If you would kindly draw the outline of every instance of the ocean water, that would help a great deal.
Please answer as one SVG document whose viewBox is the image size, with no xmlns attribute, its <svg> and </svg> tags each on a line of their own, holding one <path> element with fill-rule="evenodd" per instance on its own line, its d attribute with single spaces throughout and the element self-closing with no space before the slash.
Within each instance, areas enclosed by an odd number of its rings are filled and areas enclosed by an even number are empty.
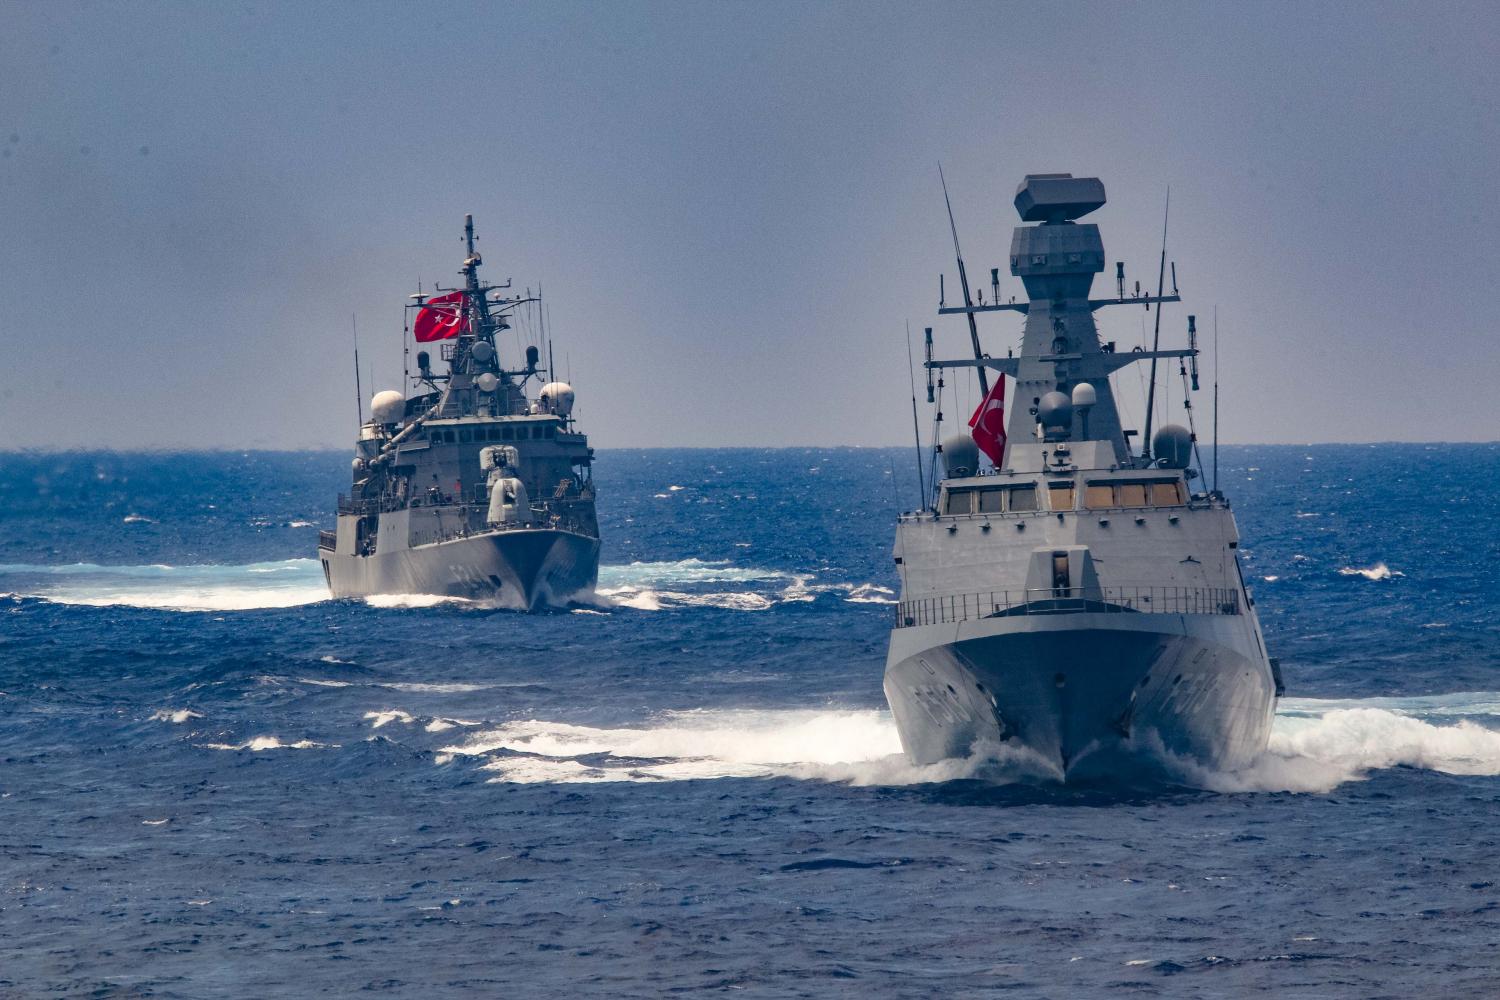
<svg viewBox="0 0 1500 1000">
<path fill-rule="evenodd" d="M 1053 787 L 981 760 L 917 769 L 905 763 L 879 688 L 895 583 L 890 557 L 892 512 L 915 497 L 910 450 L 607 451 L 597 465 L 605 543 L 598 604 L 533 617 L 419 595 L 329 602 L 313 552 L 348 469 L 344 454 L 0 455 L 0 996 L 263 997 L 382 993 L 409 997 L 747 996 L 1476 996 L 1500 994 L 1500 552 L 1500 447 L 1411 446 L 1230 447 L 1220 460 L 1269 643 L 1288 682 L 1267 754 L 1244 771 L 1143 786 Z"/>
</svg>

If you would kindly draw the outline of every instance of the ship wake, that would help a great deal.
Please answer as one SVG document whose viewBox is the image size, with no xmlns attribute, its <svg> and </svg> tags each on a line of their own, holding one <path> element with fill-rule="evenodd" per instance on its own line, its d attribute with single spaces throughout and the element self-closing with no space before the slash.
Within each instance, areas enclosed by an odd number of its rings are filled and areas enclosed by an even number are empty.
<svg viewBox="0 0 1500 1000">
<path fill-rule="evenodd" d="M 233 565 L 105 565 L 82 563 L 64 565 L 0 564 L 0 593 L 68 605 L 192 612 L 227 612 L 295 608 L 330 600 L 319 560 L 306 558 Z M 892 592 L 879 584 L 820 583 L 810 574 L 732 565 L 727 561 L 684 560 L 601 566 L 599 587 L 594 594 L 564 595 L 553 602 L 559 605 L 575 604 L 600 611 L 714 608 L 741 611 L 763 611 L 780 604 L 812 601 L 826 592 L 851 603 L 890 603 Z M 365 604 L 382 609 L 420 609 L 443 605 L 489 610 L 502 605 L 445 596 L 421 594 L 389 594 L 364 597 Z"/>
<path fill-rule="evenodd" d="M 605 728 L 536 719 L 470 728 L 464 740 L 441 748 L 437 759 L 444 764 L 463 758 L 478 760 L 496 783 L 649 782 L 735 778 L 785 778 L 883 787 L 977 779 L 1000 784 L 1056 781 L 1057 775 L 1046 762 L 1004 746 L 984 747 L 969 758 L 920 767 L 910 764 L 901 752 L 895 724 L 886 710 L 704 710 L 663 715 L 647 726 Z M 1246 768 L 1232 772 L 1209 771 L 1186 761 L 1163 760 L 1171 780 L 1213 791 L 1323 793 L 1390 768 L 1409 768 L 1458 775 L 1500 776 L 1500 693 L 1474 692 L 1428 698 L 1347 700 L 1292 699 L 1285 701 L 1274 723 L 1269 748 Z"/>
</svg>

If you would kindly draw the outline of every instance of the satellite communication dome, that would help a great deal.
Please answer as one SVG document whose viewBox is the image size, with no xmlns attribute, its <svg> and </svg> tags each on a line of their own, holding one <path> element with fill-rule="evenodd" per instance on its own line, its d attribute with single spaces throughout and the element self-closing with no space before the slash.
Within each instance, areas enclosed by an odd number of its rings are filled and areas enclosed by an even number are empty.
<svg viewBox="0 0 1500 1000">
<path fill-rule="evenodd" d="M 371 411 L 373 420 L 380 424 L 390 424 L 398 422 L 404 414 L 405 400 L 404 396 L 401 392 L 394 390 L 385 390 L 374 395 L 371 401 Z"/>
<path fill-rule="evenodd" d="M 494 392 L 499 383 L 499 378 L 493 373 L 489 372 L 485 372 L 476 377 L 476 384 L 481 391 L 488 392 Z"/>
<path fill-rule="evenodd" d="M 1045 440 L 1052 441 L 1066 440 L 1071 434 L 1073 410 L 1073 403 L 1067 394 L 1054 390 L 1043 395 L 1038 404 L 1037 418 L 1042 427 Z"/>
<path fill-rule="evenodd" d="M 471 355 L 475 361 L 482 363 L 487 363 L 495 358 L 495 350 L 493 346 L 485 341 L 477 341 L 471 349 Z"/>
<path fill-rule="evenodd" d="M 942 450 L 947 478 L 963 478 L 975 475 L 978 471 L 979 454 L 977 445 L 969 435 L 959 434 L 945 439 L 942 444 Z"/>
<path fill-rule="evenodd" d="M 1192 447 L 1192 436 L 1190 430 L 1180 425 L 1168 424 L 1163 426 L 1154 434 L 1152 442 L 1152 453 L 1162 467 L 1173 469 L 1186 469 L 1190 463 Z"/>
<path fill-rule="evenodd" d="M 1087 382 L 1081 382 L 1073 386 L 1071 403 L 1075 409 L 1083 409 L 1097 404 L 1097 392 L 1093 385 Z"/>
<path fill-rule="evenodd" d="M 564 417 L 570 416 L 575 400 L 575 390 L 566 382 L 551 382 L 542 387 L 538 400 L 539 407 L 542 412 L 552 413 Z"/>
</svg>

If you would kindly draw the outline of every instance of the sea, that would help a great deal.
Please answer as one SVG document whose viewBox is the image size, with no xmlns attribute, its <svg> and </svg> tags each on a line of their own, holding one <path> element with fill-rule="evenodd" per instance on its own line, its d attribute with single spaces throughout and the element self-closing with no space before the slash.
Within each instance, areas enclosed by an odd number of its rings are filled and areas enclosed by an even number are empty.
<svg viewBox="0 0 1500 1000">
<path fill-rule="evenodd" d="M 314 551 L 349 474 L 346 453 L 12 453 L 0 455 L 0 989 L 2 997 L 828 997 L 1377 997 L 1500 996 L 1500 445 L 1224 447 L 1218 474 L 1239 518 L 1244 569 L 1286 684 L 1267 752 L 1241 772 L 1064 787 L 978 759 L 918 769 L 905 761 L 880 685 L 896 587 L 891 548 L 895 512 L 917 504 L 917 463 L 911 449 L 602 450 L 595 463 L 604 545 L 597 600 L 537 616 L 416 594 L 330 601 Z"/>
</svg>

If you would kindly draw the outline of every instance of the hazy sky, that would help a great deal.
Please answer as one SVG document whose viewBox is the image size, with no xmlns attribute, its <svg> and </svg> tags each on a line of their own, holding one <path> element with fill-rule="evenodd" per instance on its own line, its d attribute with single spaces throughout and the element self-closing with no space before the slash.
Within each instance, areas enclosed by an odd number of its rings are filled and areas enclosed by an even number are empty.
<svg viewBox="0 0 1500 1000">
<path fill-rule="evenodd" d="M 1500 262 L 1500 4 L 602 4 L 60 3 L 0 2 L 0 447 L 290 447 L 349 444 L 354 433 L 350 314 L 380 388 L 399 383 L 402 305 L 418 279 L 456 281 L 463 213 L 475 213 L 490 279 L 545 286 L 559 355 L 577 387 L 582 425 L 597 446 L 892 444 L 910 439 L 904 324 L 936 327 L 942 349 L 961 355 L 968 343 L 962 319 L 935 317 L 939 272 L 954 272 L 936 165 L 946 170 L 971 273 L 1002 265 L 1002 293 L 1021 294 L 1006 270 L 1015 187 L 1027 171 L 1102 176 L 1111 202 L 1097 214 L 1108 257 L 1154 288 L 1164 190 L 1172 188 L 1170 248 L 1186 303 L 1164 314 L 1165 341 L 1180 345 L 1188 311 L 1221 317 L 1224 440 L 1242 442 L 1500 439 L 1500 346 L 1493 299 Z M 1106 338 L 1138 342 L 1143 310 L 1101 311 Z M 1020 320 L 984 319 L 985 347 L 998 355 L 1019 342 Z M 1137 376 L 1125 375 L 1127 427 L 1140 409 Z"/>
</svg>

